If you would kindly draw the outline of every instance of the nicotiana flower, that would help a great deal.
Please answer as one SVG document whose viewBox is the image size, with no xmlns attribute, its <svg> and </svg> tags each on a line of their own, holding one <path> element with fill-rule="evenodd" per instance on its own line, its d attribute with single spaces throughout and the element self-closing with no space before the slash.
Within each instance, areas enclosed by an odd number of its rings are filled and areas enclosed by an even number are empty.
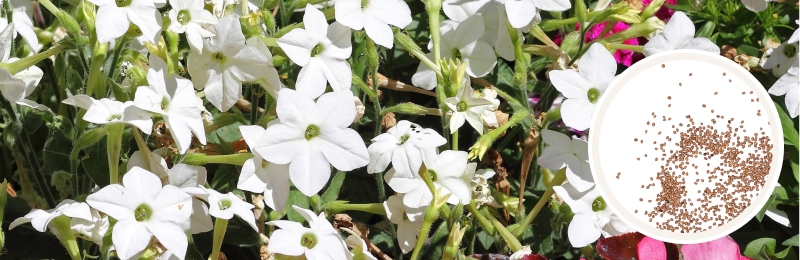
<svg viewBox="0 0 800 260">
<path fill-rule="evenodd" d="M 616 75 L 616 62 L 613 57 L 602 44 L 597 44 L 592 45 L 582 57 L 579 62 L 579 70 L 577 71 L 571 69 L 550 71 L 549 77 L 555 87 L 567 98 L 562 105 L 561 112 L 563 120 L 566 125 L 579 130 L 585 130 L 589 128 L 596 104 L 602 95 Z"/>
<path fill-rule="evenodd" d="M 110 227 L 110 223 L 107 216 L 101 216 L 99 211 L 90 208 L 91 219 L 85 219 L 74 217 L 70 220 L 70 226 L 73 233 L 89 241 L 91 241 L 101 246 L 103 245 L 103 238 Z"/>
<path fill-rule="evenodd" d="M 77 202 L 73 200 L 67 199 L 58 204 L 55 208 L 47 210 L 34 209 L 24 216 L 16 219 L 9 225 L 9 229 L 12 229 L 22 224 L 30 222 L 34 229 L 40 232 L 45 232 L 48 228 L 51 221 L 55 218 L 63 215 L 72 218 L 78 218 L 87 220 L 91 220 L 92 218 L 91 212 L 88 204 L 81 202 Z"/>
<path fill-rule="evenodd" d="M 435 188 L 437 189 L 441 188 L 441 196 L 451 194 L 446 203 L 455 204 L 468 204 L 472 197 L 472 190 L 465 181 L 461 178 L 467 168 L 467 153 L 462 151 L 457 151 L 447 150 L 440 154 L 430 151 L 425 151 L 423 159 L 428 174 L 431 178 Z M 429 205 L 433 199 L 433 195 L 422 178 L 417 175 L 415 178 L 403 178 L 395 175 L 395 170 L 390 170 L 386 175 L 386 181 L 392 189 L 399 193 L 405 194 L 403 200 L 403 204 L 410 208 L 418 208 Z"/>
<path fill-rule="evenodd" d="M 195 196 L 202 196 L 207 195 L 206 191 L 203 187 L 207 181 L 207 172 L 205 168 L 201 166 L 197 166 L 180 163 L 176 164 L 171 168 L 169 168 L 165 159 L 155 152 L 150 152 L 148 155 L 139 151 L 135 151 L 128 160 L 127 167 L 128 172 L 135 167 L 139 167 L 152 172 L 161 179 L 162 185 L 170 185 L 175 186 L 190 195 Z M 182 224 L 183 229 L 188 233 L 193 234 L 197 234 L 213 230 L 213 223 L 210 216 L 208 207 L 204 202 L 196 198 L 192 200 L 192 214 L 190 218 Z M 149 165 L 145 160 L 150 159 Z"/>
<path fill-rule="evenodd" d="M 150 134 L 152 129 L 152 124 L 151 114 L 146 111 L 136 107 L 132 101 L 122 102 L 105 98 L 98 100 L 83 94 L 79 94 L 63 100 L 62 103 L 82 108 L 88 110 L 82 118 L 88 122 L 99 124 L 106 124 L 123 123 L 130 124 L 139 128 L 145 133 Z"/>
<path fill-rule="evenodd" d="M 559 186 L 553 186 L 555 192 L 564 202 L 568 204 L 574 215 L 568 227 L 568 235 L 570 243 L 573 247 L 583 247 L 596 241 L 601 235 L 608 236 L 620 235 L 631 230 L 623 221 L 616 216 L 600 195 L 599 191 L 594 188 L 579 193 L 570 183 Z"/>
<path fill-rule="evenodd" d="M 792 68 L 796 68 L 800 66 L 800 57 L 797 56 L 800 45 L 797 40 L 792 42 L 791 40 L 781 44 L 781 45 L 776 48 L 771 50 L 771 54 L 767 56 L 766 60 L 762 66 L 765 69 L 771 69 L 773 76 L 780 77 L 787 73 Z"/>
<path fill-rule="evenodd" d="M 266 67 L 261 76 L 255 81 L 260 85 L 272 96 L 276 99 L 279 91 L 284 87 L 280 80 L 280 77 L 277 70 L 273 65 L 273 57 L 269 49 L 261 39 L 260 37 L 253 37 L 246 40 L 246 45 L 254 47 L 266 57 Z"/>
<path fill-rule="evenodd" d="M 408 208 L 403 204 L 404 194 L 390 196 L 383 204 L 388 220 L 397 225 L 397 238 L 400 243 L 401 250 L 404 254 L 410 252 L 414 247 L 417 240 L 418 231 L 421 227 L 423 223 L 423 214 L 426 208 L 425 206 L 420 208 Z"/>
<path fill-rule="evenodd" d="M 282 37 L 278 39 L 278 44 L 285 53 L 293 62 L 302 67 L 297 77 L 296 90 L 312 98 L 316 98 L 326 91 L 326 81 L 334 91 L 349 90 L 352 82 L 352 74 L 350 66 L 346 59 L 350 57 L 352 50 L 350 39 L 352 30 L 338 22 L 328 25 L 323 13 L 309 4 L 306 9 L 303 19 L 305 29 L 294 29 Z M 398 0 L 385 0 L 389 2 Z"/>
<path fill-rule="evenodd" d="M 481 77 L 486 75 L 493 69 L 497 62 L 497 58 L 492 51 L 491 45 L 478 39 L 484 34 L 485 27 L 481 15 L 474 15 L 459 23 L 453 22 L 443 22 L 440 29 L 441 37 L 441 44 L 440 46 L 442 59 L 460 59 L 462 63 L 467 63 L 466 71 L 469 76 L 476 77 Z M 416 72 L 412 77 L 412 82 L 415 86 L 430 90 L 436 87 L 436 73 L 421 62 Z"/>
<path fill-rule="evenodd" d="M 234 194 L 230 192 L 223 194 L 212 189 L 204 188 L 208 195 L 204 196 L 209 204 L 209 214 L 217 218 L 230 220 L 235 215 L 239 216 L 239 217 L 251 226 L 254 230 L 258 230 L 252 210 L 254 207 L 253 205 L 244 201 Z"/>
<path fill-rule="evenodd" d="M 675 12 L 664 28 L 664 33 L 653 37 L 645 44 L 642 53 L 646 56 L 650 56 L 665 51 L 681 49 L 693 49 L 716 53 L 720 53 L 719 47 L 708 39 L 701 37 L 695 38 L 695 28 L 693 22 L 682 12 Z"/>
<path fill-rule="evenodd" d="M 515 28 L 521 28 L 527 26 L 534 18 L 538 14 L 539 10 L 552 11 L 564 11 L 570 8 L 571 4 L 569 0 L 505 0 L 505 8 L 510 24 Z"/>
<path fill-rule="evenodd" d="M 368 260 L 377 260 L 377 258 L 372 255 L 369 251 L 369 249 L 365 241 L 357 234 L 353 230 L 343 227 L 338 228 L 345 232 L 350 234 L 345 240 L 345 244 L 352 249 L 351 253 L 353 254 L 353 259 Z"/>
<path fill-rule="evenodd" d="M 391 161 L 398 177 L 411 178 L 416 175 L 422 165 L 423 149 L 433 149 L 446 143 L 446 139 L 434 130 L 422 127 L 418 125 L 405 120 L 401 120 L 384 134 L 379 135 L 372 139 L 372 143 L 368 148 L 370 160 L 366 170 L 370 173 L 382 173 L 387 167 Z"/>
<path fill-rule="evenodd" d="M 155 55 L 150 55 L 150 65 L 147 76 L 149 86 L 141 86 L 137 88 L 133 104 L 139 108 L 163 116 L 180 153 L 184 153 L 190 148 L 192 132 L 202 144 L 206 144 L 206 137 L 204 125 L 201 116 L 201 110 L 197 107 L 203 107 L 200 99 L 196 97 L 191 81 L 175 74 L 167 75 L 168 71 L 165 62 Z"/>
<path fill-rule="evenodd" d="M 482 120 L 482 116 L 486 110 L 492 107 L 494 103 L 488 99 L 480 97 L 476 98 L 474 95 L 473 90 L 469 83 L 460 88 L 456 96 L 445 99 L 445 103 L 452 113 L 449 123 L 450 133 L 454 133 L 463 125 L 465 121 L 476 130 L 479 134 L 483 134 L 484 126 Z"/>
<path fill-rule="evenodd" d="M 797 76 L 800 75 L 800 67 L 794 66 L 787 71 L 787 73 L 780 77 L 767 92 L 770 94 L 780 96 L 785 95 L 785 103 L 790 117 L 794 118 L 800 115 L 800 78 Z"/>
<path fill-rule="evenodd" d="M 406 2 L 401 0 L 338 0 L 335 4 L 335 15 L 336 21 L 355 30 L 360 30 L 363 28 L 368 36 L 377 44 L 391 49 L 393 45 L 393 33 L 389 25 L 393 25 L 403 29 L 411 23 L 411 12 Z"/>
<path fill-rule="evenodd" d="M 342 91 L 327 93 L 319 97 L 316 102 L 310 97 L 291 89 L 282 89 L 277 102 L 277 113 L 280 123 L 268 127 L 264 134 L 268 136 L 263 146 L 254 148 L 267 161 L 279 164 L 285 164 L 289 163 L 290 179 L 297 189 L 307 196 L 311 196 L 320 191 L 330 178 L 330 164 L 340 171 L 349 171 L 367 165 L 369 161 L 369 155 L 366 147 L 360 136 L 355 130 L 347 128 L 353 121 L 356 112 L 351 91 Z"/>
<path fill-rule="evenodd" d="M 487 169 L 475 170 L 477 165 L 476 163 L 469 163 L 466 171 L 462 178 L 466 183 L 468 183 L 472 191 L 472 199 L 478 207 L 485 204 L 494 207 L 502 207 L 491 194 L 491 191 L 488 182 L 489 179 L 493 177 L 496 173 L 493 169 Z"/>
<path fill-rule="evenodd" d="M 128 259 L 145 249 L 149 245 L 153 235 L 166 248 L 173 251 L 179 259 L 183 259 L 187 251 L 188 241 L 181 224 L 190 218 L 192 198 L 175 186 L 170 185 L 162 186 L 161 182 L 157 176 L 141 168 L 135 167 L 125 174 L 122 181 L 122 185 L 112 184 L 88 196 L 86 200 L 89 205 L 117 220 L 112 232 L 112 240 L 118 256 L 122 259 Z"/>
<path fill-rule="evenodd" d="M 253 158 L 247 160 L 242 167 L 237 186 L 240 189 L 263 194 L 265 204 L 274 210 L 279 212 L 283 212 L 288 198 L 290 185 L 289 178 L 289 164 L 277 164 L 266 161 L 256 148 L 264 145 L 269 137 L 266 133 L 265 129 L 256 125 L 242 125 L 239 129 L 246 143 L 253 154 Z"/>
<path fill-rule="evenodd" d="M 211 37 L 216 35 L 208 30 L 207 26 L 212 25 L 217 23 L 217 18 L 204 8 L 205 1 L 201 0 L 168 0 L 172 8 L 168 14 L 171 21 L 168 29 L 177 33 L 185 33 L 187 41 L 194 51 L 202 54 L 203 48 L 203 38 Z"/>
<path fill-rule="evenodd" d="M 279 220 L 267 222 L 267 224 L 276 226 L 280 228 L 272 233 L 268 247 L 268 251 L 274 253 L 289 256 L 303 256 L 307 259 L 311 260 L 334 259 L 352 259 L 352 255 L 347 249 L 345 242 L 334 228 L 327 220 L 324 212 L 316 216 L 312 211 L 292 205 L 295 210 L 308 221 L 309 227 L 307 228 L 296 222 L 284 220 Z"/>
<path fill-rule="evenodd" d="M 485 31 L 479 40 L 492 44 L 497 55 L 507 60 L 511 61 L 515 60 L 515 57 L 510 35 L 506 25 L 508 18 L 503 5 L 505 1 L 499 0 L 479 0 L 471 1 L 445 0 L 442 4 L 442 8 L 447 17 L 453 21 L 462 22 L 472 16 L 480 14 L 483 19 Z M 515 31 L 521 39 L 524 39 L 522 32 L 529 30 L 528 26 Z M 540 18 L 537 12 L 538 21 L 533 22 L 539 24 Z"/>
<path fill-rule="evenodd" d="M 88 1 L 98 6 L 96 21 L 96 28 L 97 38 L 100 43 L 107 43 L 124 35 L 128 30 L 131 23 L 138 27 L 144 37 L 150 41 L 156 43 L 159 36 L 162 24 L 162 18 L 156 7 L 156 2 L 153 0 L 90 0 Z"/>
<path fill-rule="evenodd" d="M 492 103 L 486 107 L 480 115 L 482 122 L 488 127 L 499 127 L 497 116 L 494 112 L 499 108 L 500 101 L 497 97 L 497 92 L 493 89 L 488 88 L 484 88 L 480 93 L 475 95 L 476 97 L 485 99 Z"/>
<path fill-rule="evenodd" d="M 242 82 L 255 81 L 263 76 L 268 69 L 267 58 L 255 47 L 246 45 L 246 40 L 241 28 L 238 15 L 232 14 L 221 19 L 213 27 L 217 35 L 205 39 L 202 54 L 197 52 L 190 52 L 188 60 L 188 70 L 192 77 L 192 82 L 196 89 L 204 91 L 209 102 L 222 112 L 228 111 L 240 98 L 242 89 Z"/>
<path fill-rule="evenodd" d="M 11 23 L 9 23 L 8 19 L 0 19 L 0 30 L 6 28 L 12 24 L 14 33 L 12 38 L 16 38 L 17 33 L 22 37 L 33 52 L 35 52 L 41 48 L 39 44 L 38 38 L 33 28 L 34 26 L 32 19 L 34 9 L 33 8 L 32 1 L 22 0 L 9 0 L 9 6 L 11 10 Z M 0 4 L 4 3 L 0 0 Z"/>
<path fill-rule="evenodd" d="M 594 186 L 594 182 L 588 162 L 588 142 L 577 138 L 573 139 L 564 134 L 550 130 L 544 129 L 541 133 L 543 140 L 548 146 L 544 148 L 537 161 L 538 165 L 542 166 L 549 169 L 560 169 L 566 165 L 568 167 L 567 172 L 567 178 L 570 184 L 579 191 L 584 191 Z"/>
</svg>

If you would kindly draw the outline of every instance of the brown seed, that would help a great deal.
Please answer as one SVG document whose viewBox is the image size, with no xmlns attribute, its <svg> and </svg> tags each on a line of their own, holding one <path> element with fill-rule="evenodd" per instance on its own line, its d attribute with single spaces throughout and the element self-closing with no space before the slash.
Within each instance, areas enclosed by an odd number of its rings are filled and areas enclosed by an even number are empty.
<svg viewBox="0 0 800 260">
<path fill-rule="evenodd" d="M 724 73 L 721 75 L 726 76 L 726 72 L 722 72 Z"/>
<path fill-rule="evenodd" d="M 692 76 L 692 73 L 689 73 L 689 76 Z"/>
</svg>

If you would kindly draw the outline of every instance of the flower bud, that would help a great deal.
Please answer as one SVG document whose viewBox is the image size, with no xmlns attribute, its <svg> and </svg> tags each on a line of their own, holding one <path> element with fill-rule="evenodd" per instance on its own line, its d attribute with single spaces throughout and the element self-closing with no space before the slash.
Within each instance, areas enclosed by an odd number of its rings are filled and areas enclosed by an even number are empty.
<svg viewBox="0 0 800 260">
<path fill-rule="evenodd" d="M 183 158 L 181 162 L 181 163 L 189 165 L 196 165 L 200 166 L 206 164 L 206 156 L 208 155 L 201 153 L 187 153 Z"/>
<path fill-rule="evenodd" d="M 578 21 L 582 24 L 586 21 L 587 17 L 587 8 L 585 4 L 584 0 L 575 0 L 575 11 Z"/>
<path fill-rule="evenodd" d="M 620 42 L 629 39 L 639 37 L 643 37 L 648 36 L 655 32 L 659 30 L 663 30 L 665 24 L 661 20 L 656 17 L 650 17 L 642 23 L 636 24 L 625 30 L 616 34 L 610 36 L 605 39 L 608 42 Z"/>
<path fill-rule="evenodd" d="M 400 46 L 412 55 L 418 58 L 421 57 L 425 57 L 421 49 L 411 37 L 405 33 L 396 28 L 393 28 L 394 32 L 394 43 Z"/>
<path fill-rule="evenodd" d="M 561 49 L 565 52 L 571 57 L 575 57 L 576 53 L 577 53 L 581 38 L 580 35 L 580 31 L 574 31 L 570 33 L 564 38 L 564 39 L 561 45 Z"/>
<path fill-rule="evenodd" d="M 373 40 L 369 38 L 367 40 L 366 50 L 367 64 L 370 69 L 371 70 L 375 70 L 377 69 L 379 64 L 379 60 L 377 48 Z"/>
<path fill-rule="evenodd" d="M 642 21 L 643 21 L 653 16 L 661 7 L 665 2 L 665 0 L 653 0 L 642 12 L 640 16 Z"/>
<path fill-rule="evenodd" d="M 48 0 L 38 2 L 43 6 L 49 11 L 54 14 L 61 24 L 62 24 L 69 34 L 74 36 L 76 40 L 80 40 L 81 32 L 79 24 L 75 18 L 65 12 L 54 5 Z M 89 20 L 93 23 L 94 21 L 94 12 L 91 12 L 91 15 L 84 14 L 84 19 Z"/>
</svg>

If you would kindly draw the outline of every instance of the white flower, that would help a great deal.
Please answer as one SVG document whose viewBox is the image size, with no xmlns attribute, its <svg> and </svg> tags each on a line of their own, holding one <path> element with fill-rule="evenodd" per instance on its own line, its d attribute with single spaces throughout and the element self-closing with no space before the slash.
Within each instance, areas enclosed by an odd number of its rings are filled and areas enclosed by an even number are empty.
<svg viewBox="0 0 800 260">
<path fill-rule="evenodd" d="M 497 92 L 493 89 L 488 88 L 484 88 L 477 97 L 485 99 L 492 103 L 486 107 L 480 115 L 481 120 L 486 126 L 491 127 L 499 127 L 499 124 L 497 120 L 497 116 L 494 112 L 499 108 L 500 102 L 497 98 Z"/>
<path fill-rule="evenodd" d="M 263 147 L 254 148 L 267 161 L 279 164 L 289 164 L 291 181 L 304 195 L 311 196 L 320 191 L 330 178 L 330 164 L 342 171 L 349 171 L 367 165 L 369 161 L 369 154 L 360 136 L 355 130 L 347 128 L 352 122 L 356 112 L 351 91 L 331 92 L 318 97 L 316 104 L 310 97 L 291 89 L 282 89 L 277 102 L 277 114 L 281 122 L 269 127 L 264 134 L 268 136 Z"/>
<path fill-rule="evenodd" d="M 346 245 L 354 250 L 355 252 L 351 251 L 354 259 L 367 260 L 377 260 L 369 251 L 369 249 L 365 241 L 352 230 L 348 229 L 349 228 L 340 227 L 340 230 L 344 231 L 350 234 L 345 240 Z"/>
<path fill-rule="evenodd" d="M 313 212 L 293 205 L 294 209 L 307 220 L 309 224 L 309 228 L 304 227 L 300 223 L 283 220 L 279 220 L 267 222 L 267 224 L 276 226 L 280 228 L 272 233 L 268 247 L 268 251 L 274 253 L 289 256 L 303 256 L 307 259 L 311 260 L 334 259 L 352 259 L 351 253 L 347 250 L 347 246 L 341 237 L 325 217 L 325 212 L 321 213 L 316 217 Z"/>
<path fill-rule="evenodd" d="M 411 23 L 411 12 L 406 2 L 401 0 L 338 0 L 335 4 L 335 17 L 338 22 L 355 30 L 360 30 L 363 28 L 368 36 L 377 44 L 389 48 L 393 48 L 393 33 L 389 25 L 393 25 L 403 29 Z"/>
<path fill-rule="evenodd" d="M 254 207 L 252 204 L 245 202 L 240 198 L 234 194 L 230 192 L 222 194 L 213 189 L 203 188 L 207 193 L 206 199 L 209 204 L 209 214 L 217 218 L 230 220 L 235 215 L 236 215 L 249 224 L 256 232 L 258 229 L 255 223 L 255 218 L 252 210 Z"/>
<path fill-rule="evenodd" d="M 289 178 L 289 164 L 277 164 L 266 161 L 264 158 L 256 149 L 266 143 L 269 136 L 265 134 L 266 130 L 260 126 L 254 125 L 244 125 L 239 127 L 241 133 L 245 141 L 252 152 L 254 157 L 246 161 L 242 167 L 237 186 L 240 189 L 263 194 L 265 204 L 274 210 L 282 213 L 288 199 L 290 185 Z"/>
<path fill-rule="evenodd" d="M 479 40 L 492 44 L 497 55 L 507 60 L 511 61 L 515 60 L 513 46 L 509 32 L 506 26 L 508 19 L 503 6 L 504 0 L 477 0 L 471 1 L 445 0 L 442 4 L 442 8 L 447 17 L 457 22 L 461 22 L 472 16 L 478 14 L 482 15 L 485 31 Z M 522 32 L 530 29 L 526 27 L 521 30 L 515 30 L 519 38 L 524 39 Z"/>
<path fill-rule="evenodd" d="M 262 40 L 258 37 L 253 37 L 246 40 L 246 45 L 254 47 L 266 57 L 266 67 L 262 74 L 260 78 L 256 79 L 256 82 L 264 88 L 273 98 L 277 99 L 277 95 L 280 90 L 285 87 L 280 81 L 280 77 L 277 71 L 273 65 L 273 57 L 269 49 Z"/>
<path fill-rule="evenodd" d="M 537 162 L 541 166 L 550 169 L 561 169 L 564 165 L 568 166 L 567 173 L 567 180 L 579 191 L 584 191 L 594 186 L 594 182 L 588 161 L 588 143 L 580 139 L 572 139 L 564 134 L 550 130 L 544 129 L 541 133 L 543 140 L 548 146 L 544 148 Z"/>
<path fill-rule="evenodd" d="M 72 232 L 89 241 L 91 241 L 101 246 L 103 245 L 103 238 L 110 227 L 110 223 L 107 216 L 101 216 L 99 211 L 90 208 L 91 215 L 91 219 L 85 219 L 74 217 L 70 220 L 70 225 Z"/>
<path fill-rule="evenodd" d="M 242 32 L 238 15 L 232 14 L 221 19 L 213 27 L 217 35 L 205 39 L 202 54 L 195 52 L 190 52 L 188 60 L 188 69 L 192 77 L 192 82 L 198 90 L 204 89 L 207 100 L 222 112 L 228 111 L 238 100 L 241 95 L 242 87 L 242 82 L 258 80 L 267 70 L 267 59 L 257 48 L 246 45 L 246 40 Z"/>
<path fill-rule="evenodd" d="M 555 192 L 564 202 L 568 204 L 574 215 L 568 227 L 568 237 L 573 247 L 583 247 L 596 241 L 602 233 L 606 237 L 620 234 L 628 231 L 631 229 L 621 221 L 606 204 L 604 200 L 596 189 L 593 188 L 583 192 L 578 192 L 568 183 L 561 186 L 553 186 Z"/>
<path fill-rule="evenodd" d="M 488 169 L 475 170 L 477 166 L 477 163 L 469 163 L 466 171 L 462 178 L 467 184 L 468 182 L 472 192 L 472 199 L 478 207 L 485 204 L 494 207 L 501 208 L 502 206 L 496 202 L 495 198 L 491 194 L 491 190 L 487 181 L 497 173 L 493 169 Z"/>
<path fill-rule="evenodd" d="M 190 148 L 192 132 L 196 136 L 200 143 L 206 144 L 205 129 L 198 106 L 202 106 L 201 100 L 196 97 L 191 81 L 175 74 L 167 75 L 166 63 L 155 55 L 150 55 L 150 65 L 147 76 L 149 86 L 141 86 L 137 88 L 134 100 L 135 107 L 163 116 L 180 153 L 184 153 Z"/>
<path fill-rule="evenodd" d="M 552 11 L 558 11 L 556 12 L 564 11 L 571 8 L 571 4 L 569 0 L 505 0 L 505 8 L 510 24 L 515 28 L 521 28 L 530 24 L 538 14 L 539 10 Z"/>
<path fill-rule="evenodd" d="M 800 73 L 800 67 L 794 66 L 788 70 L 788 72 L 779 78 L 767 92 L 773 95 L 780 96 L 785 95 L 785 103 L 790 117 L 795 118 L 800 114 L 800 91 L 800 79 L 798 76 Z"/>
<path fill-rule="evenodd" d="M 205 168 L 201 166 L 188 165 L 180 163 L 175 165 L 170 169 L 165 159 L 155 152 L 149 152 L 150 156 L 145 155 L 140 151 L 135 151 L 128 160 L 127 169 L 129 171 L 136 166 L 152 172 L 161 179 L 162 185 L 173 185 L 190 195 L 208 195 L 203 186 L 207 181 L 207 172 Z M 209 210 L 205 203 L 196 198 L 192 200 L 192 214 L 190 218 L 182 224 L 183 229 L 190 234 L 197 234 L 213 230 L 213 223 L 209 214 Z M 144 157 L 149 157 L 150 161 L 148 166 Z"/>
<path fill-rule="evenodd" d="M 616 72 L 616 62 L 614 58 L 602 44 L 593 44 L 589 49 L 582 57 L 579 62 L 579 71 L 575 71 L 571 69 L 551 71 L 549 75 L 553 85 L 567 98 L 561 106 L 561 112 L 564 123 L 568 126 L 581 131 L 585 130 L 589 128 L 596 104 L 615 76 Z"/>
<path fill-rule="evenodd" d="M 693 22 L 682 12 L 679 11 L 674 13 L 664 28 L 664 33 L 653 37 L 644 45 L 642 53 L 646 56 L 650 56 L 665 51 L 683 49 L 693 49 L 710 52 L 718 54 L 721 53 L 719 47 L 708 39 L 702 37 L 694 38 L 695 32 L 695 28 Z"/>
<path fill-rule="evenodd" d="M 153 235 L 166 248 L 174 251 L 176 256 L 181 260 L 185 256 L 188 244 L 187 238 L 181 224 L 190 218 L 192 198 L 175 186 L 169 185 L 162 187 L 161 182 L 154 174 L 136 166 L 125 174 L 122 181 L 123 185 L 115 184 L 108 185 L 99 191 L 90 195 L 86 199 L 89 205 L 117 220 L 112 233 L 112 240 L 118 256 L 122 259 L 128 259 L 145 249 L 149 244 Z"/>
<path fill-rule="evenodd" d="M 11 24 L 8 23 L 8 19 L 0 19 L 0 29 L 3 29 L 13 24 L 14 36 L 11 38 L 16 38 L 17 33 L 21 36 L 34 53 L 43 46 L 39 46 L 38 38 L 33 28 L 34 26 L 32 19 L 34 9 L 33 8 L 32 1 L 24 0 L 9 0 L 9 7 L 11 8 L 12 22 Z M 4 3 L 0 0 L 0 4 Z"/>
<path fill-rule="evenodd" d="M 387 218 L 393 223 L 397 225 L 397 238 L 400 243 L 401 250 L 404 254 L 410 252 L 414 247 L 417 240 L 418 231 L 421 227 L 423 223 L 423 215 L 426 207 L 422 207 L 418 209 L 408 208 L 403 204 L 404 194 L 390 196 L 383 204 Z"/>
<path fill-rule="evenodd" d="M 185 33 L 187 41 L 194 51 L 202 54 L 203 46 L 203 38 L 211 37 L 216 35 L 208 30 L 207 25 L 217 24 L 217 18 L 204 8 L 205 1 L 201 0 L 168 0 L 172 8 L 168 14 L 171 22 L 168 29 L 177 33 Z"/>
<path fill-rule="evenodd" d="M 476 77 L 482 77 L 489 73 L 497 63 L 497 59 L 492 50 L 491 45 L 478 39 L 484 34 L 484 23 L 481 15 L 474 15 L 459 23 L 444 21 L 440 29 L 441 37 L 441 59 L 460 59 L 463 63 L 467 63 L 466 71 L 469 76 Z M 412 82 L 415 86 L 430 90 L 436 87 L 436 74 L 424 64 L 420 63 L 416 72 L 412 77 Z M 428 58 L 432 59 L 434 57 L 430 56 Z"/>
<path fill-rule="evenodd" d="M 455 132 L 463 125 L 466 120 L 479 134 L 483 134 L 484 127 L 481 116 L 483 115 L 485 111 L 493 105 L 492 101 L 480 97 L 478 98 L 474 97 L 473 90 L 469 83 L 460 88 L 456 97 L 452 97 L 445 99 L 445 103 L 452 113 L 449 124 L 451 134 Z"/>
<path fill-rule="evenodd" d="M 303 20 L 305 29 L 294 29 L 279 39 L 278 44 L 281 48 L 292 61 L 303 68 L 299 71 L 296 87 L 298 91 L 312 98 L 320 96 L 326 90 L 326 81 L 330 84 L 333 91 L 349 90 L 352 82 L 352 74 L 350 66 L 346 59 L 350 57 L 352 50 L 350 39 L 352 30 L 338 22 L 328 25 L 323 13 L 310 5 L 307 5 Z"/>
<path fill-rule="evenodd" d="M 83 94 L 79 94 L 63 100 L 62 103 L 82 108 L 88 110 L 82 118 L 88 122 L 99 124 L 105 124 L 124 123 L 133 125 L 140 129 L 149 135 L 152 129 L 152 124 L 151 114 L 134 106 L 134 102 L 128 101 L 124 103 L 106 98 L 98 100 Z"/>
<path fill-rule="evenodd" d="M 787 73 L 792 68 L 797 68 L 800 64 L 800 58 L 797 56 L 800 45 L 795 39 L 794 43 L 790 40 L 771 50 L 771 54 L 767 56 L 766 60 L 762 66 L 765 69 L 771 69 L 773 76 L 780 77 Z"/>
<path fill-rule="evenodd" d="M 68 217 L 88 220 L 92 219 L 89 206 L 88 204 L 81 202 L 77 202 L 73 200 L 67 199 L 58 204 L 55 208 L 47 210 L 34 209 L 24 216 L 16 219 L 9 225 L 9 229 L 12 229 L 22 224 L 30 222 L 34 229 L 40 232 L 45 232 L 48 228 L 51 221 L 55 218 L 63 215 Z"/>
<path fill-rule="evenodd" d="M 124 35 L 128 30 L 131 23 L 137 26 L 144 37 L 150 41 L 156 43 L 160 33 L 162 21 L 161 14 L 157 11 L 155 0 L 90 0 L 88 1 L 98 6 L 96 21 L 96 32 L 99 43 L 107 43 Z"/>
<path fill-rule="evenodd" d="M 431 176 L 435 189 L 441 189 L 441 196 L 451 194 L 446 203 L 455 204 L 468 204 L 472 197 L 472 193 L 471 189 L 465 181 L 461 178 L 467 168 L 467 153 L 462 151 L 456 151 L 448 150 L 438 154 L 431 152 L 425 152 L 423 159 L 428 173 Z M 399 193 L 405 194 L 403 200 L 403 204 L 410 208 L 418 208 L 429 205 L 433 199 L 433 195 L 422 178 L 417 175 L 415 178 L 403 178 L 395 175 L 395 170 L 390 170 L 386 175 L 386 181 L 393 190 Z"/>
<path fill-rule="evenodd" d="M 422 160 L 423 150 L 437 147 L 443 145 L 448 141 L 433 129 L 423 128 L 418 125 L 405 120 L 401 120 L 384 134 L 379 135 L 372 139 L 372 143 L 368 148 L 370 160 L 366 170 L 370 173 L 382 173 L 391 161 L 398 177 L 411 178 L 418 172 L 422 164 Z"/>
</svg>

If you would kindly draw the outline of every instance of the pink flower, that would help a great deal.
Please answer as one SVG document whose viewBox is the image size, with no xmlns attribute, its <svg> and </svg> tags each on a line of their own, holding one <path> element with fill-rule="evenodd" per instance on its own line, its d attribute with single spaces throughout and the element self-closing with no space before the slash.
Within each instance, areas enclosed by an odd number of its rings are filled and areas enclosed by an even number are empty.
<svg viewBox="0 0 800 260">
<path fill-rule="evenodd" d="M 666 0 L 664 5 L 661 6 L 659 10 L 655 13 L 655 16 L 666 23 L 667 22 L 668 22 L 672 15 L 675 11 L 671 9 L 670 9 L 665 5 L 675 5 L 677 4 L 677 0 Z M 642 0 L 642 4 L 643 3 L 645 7 L 650 5 L 653 0 Z"/>
<path fill-rule="evenodd" d="M 682 255 L 684 260 L 750 260 L 747 257 L 740 255 L 738 244 L 729 236 L 712 241 L 698 244 L 685 244 L 679 249 Z M 661 241 L 648 237 L 644 237 L 637 245 L 637 252 L 640 259 L 667 260 L 667 252 L 665 243 Z"/>
<path fill-rule="evenodd" d="M 637 250 L 639 258 L 640 259 L 662 260 L 666 260 L 667 258 L 666 246 L 665 246 L 664 242 L 649 237 L 645 237 L 637 244 Z"/>
<path fill-rule="evenodd" d="M 622 22 L 615 22 L 614 26 L 607 34 L 602 36 L 600 35 L 603 31 L 607 25 L 607 21 L 596 25 L 595 25 L 586 32 L 585 39 L 586 43 L 602 37 L 607 37 L 611 35 L 628 29 L 631 26 Z M 633 62 L 633 54 L 636 52 L 629 50 L 618 50 L 614 53 L 614 57 L 617 62 L 626 66 L 630 66 Z M 639 45 L 639 40 L 636 38 L 632 38 L 624 41 L 621 43 L 632 45 Z"/>
</svg>

